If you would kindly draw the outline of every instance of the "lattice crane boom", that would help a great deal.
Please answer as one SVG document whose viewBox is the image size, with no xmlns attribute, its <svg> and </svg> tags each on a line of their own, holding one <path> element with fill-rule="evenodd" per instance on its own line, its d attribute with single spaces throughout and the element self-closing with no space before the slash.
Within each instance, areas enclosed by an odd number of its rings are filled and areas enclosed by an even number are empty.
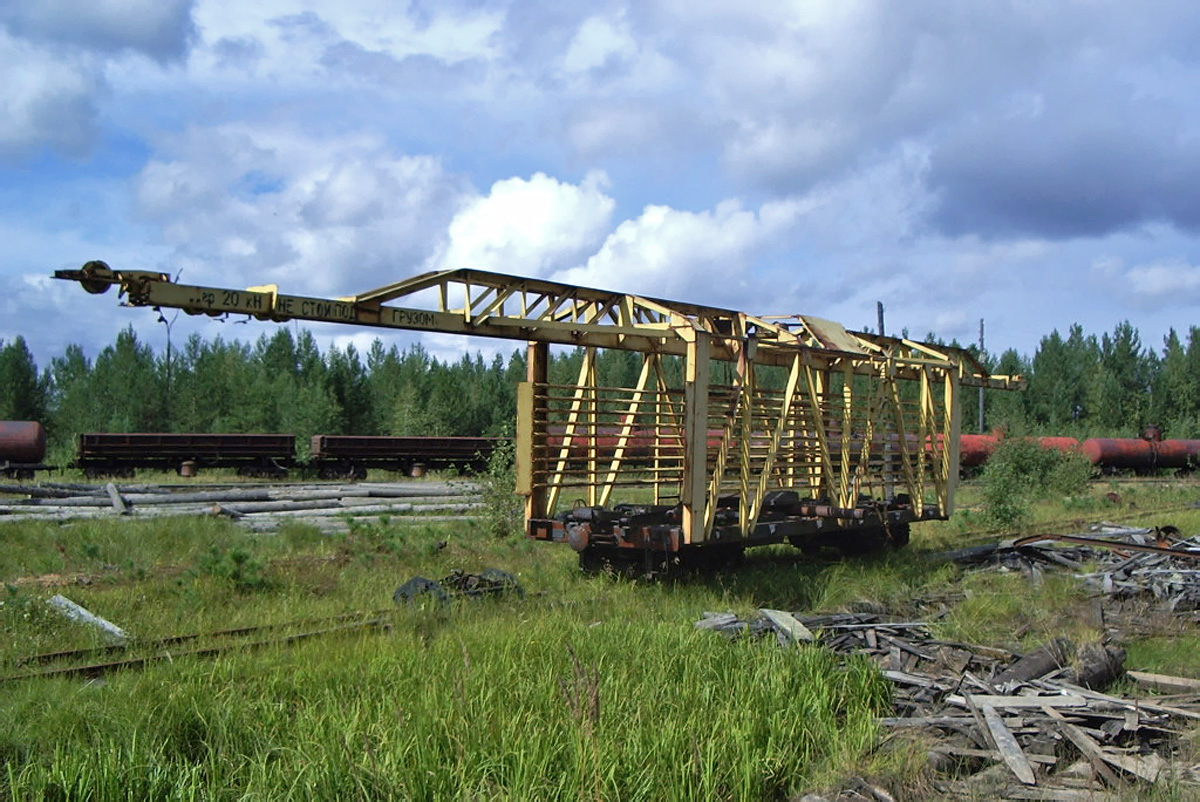
<svg viewBox="0 0 1200 802">
<path fill-rule="evenodd" d="M 786 366 L 799 348 L 825 360 L 903 357 L 905 368 L 925 361 L 942 365 L 954 364 L 962 385 L 1018 390 L 1024 385 L 1020 377 L 993 376 L 965 349 L 848 331 L 838 324 L 810 316 L 760 317 L 733 310 L 608 291 L 471 269 L 435 271 L 349 297 L 327 298 L 283 294 L 275 284 L 238 289 L 178 284 L 163 272 L 113 270 L 104 262 L 92 261 L 79 270 L 56 270 L 54 278 L 77 281 L 91 293 L 101 293 L 116 285 L 129 305 L 176 308 L 193 315 L 242 315 L 279 322 L 301 320 L 627 350 L 683 356 L 696 332 L 710 335 L 713 358 L 736 362 L 745 343 L 754 342 L 755 362 Z M 390 302 L 409 299 L 426 300 L 426 307 L 398 306 Z"/>
<path fill-rule="evenodd" d="M 241 315 L 272 321 L 302 320 L 527 341 L 529 379 L 519 387 L 517 431 L 518 492 L 526 497 L 527 530 L 535 538 L 569 541 L 582 555 L 637 553 L 674 556 L 706 546 L 709 553 L 787 539 L 799 544 L 849 531 L 895 533 L 911 521 L 946 517 L 953 511 L 962 387 L 1021 389 L 1021 377 L 991 376 L 968 350 L 849 331 L 837 323 L 809 316 L 765 317 L 732 310 L 475 270 L 431 272 L 349 297 L 323 298 L 285 294 L 273 285 L 242 290 L 178 284 L 164 273 L 114 270 L 102 262 L 89 262 L 80 270 L 59 270 L 54 277 L 77 281 L 94 294 L 116 285 L 128 305 L 180 309 L 190 314 Z M 601 387 L 597 382 L 596 349 L 617 349 L 641 353 L 642 367 L 636 387 Z M 582 346 L 585 354 L 578 382 L 566 388 L 548 383 L 549 345 Z M 622 491 L 636 500 L 621 516 L 605 511 Z M 727 363 L 725 384 L 716 383 L 713 363 Z"/>
</svg>

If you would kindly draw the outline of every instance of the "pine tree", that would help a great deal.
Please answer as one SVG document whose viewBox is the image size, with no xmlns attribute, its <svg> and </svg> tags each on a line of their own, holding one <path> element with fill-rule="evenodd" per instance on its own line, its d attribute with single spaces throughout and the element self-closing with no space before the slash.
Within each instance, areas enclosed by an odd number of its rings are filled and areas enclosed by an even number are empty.
<svg viewBox="0 0 1200 802">
<path fill-rule="evenodd" d="M 0 420 L 45 421 L 47 409 L 49 377 L 38 375 L 36 363 L 23 337 L 19 335 L 12 341 L 0 349 Z"/>
<path fill-rule="evenodd" d="M 162 431 L 165 423 L 160 367 L 150 346 L 139 342 L 132 326 L 128 326 L 118 334 L 115 345 L 106 347 L 98 357 L 94 366 L 90 390 L 102 424 L 98 430 L 117 432 L 145 432 Z"/>
<path fill-rule="evenodd" d="M 1127 436 L 1137 436 L 1145 425 L 1155 364 L 1153 356 L 1143 352 L 1138 331 L 1126 320 L 1116 326 L 1112 335 L 1104 334 L 1100 342 L 1099 357 L 1089 384 L 1089 405 L 1094 418 L 1094 424 L 1109 432 L 1125 432 Z"/>
<path fill-rule="evenodd" d="M 340 431 L 346 434 L 363 435 L 373 434 L 374 422 L 370 407 L 371 399 L 367 374 L 352 343 L 348 344 L 344 352 L 333 346 L 326 354 L 326 374 L 331 393 L 341 411 Z"/>
</svg>

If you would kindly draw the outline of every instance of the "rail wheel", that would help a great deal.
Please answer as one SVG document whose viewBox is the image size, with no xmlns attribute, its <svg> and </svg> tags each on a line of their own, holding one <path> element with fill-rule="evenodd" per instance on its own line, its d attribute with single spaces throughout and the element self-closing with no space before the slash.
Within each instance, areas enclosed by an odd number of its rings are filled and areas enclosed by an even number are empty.
<svg viewBox="0 0 1200 802">
<path fill-rule="evenodd" d="M 907 546 L 910 541 L 910 526 L 907 522 L 902 524 L 895 524 L 885 527 L 885 532 L 888 537 L 890 547 L 898 549 Z"/>
<path fill-rule="evenodd" d="M 579 564 L 582 571 L 592 574 L 601 573 L 631 578 L 650 577 L 660 579 L 680 576 L 692 572 L 706 572 L 738 567 L 744 560 L 744 546 L 740 544 L 716 544 L 700 547 L 690 547 L 677 553 L 656 550 L 590 546 L 579 552 Z"/>
<path fill-rule="evenodd" d="M 863 527 L 827 533 L 793 537 L 788 540 L 808 556 L 818 556 L 827 550 L 833 551 L 843 557 L 858 557 L 880 552 L 889 549 L 897 549 L 909 544 L 910 528 L 908 523 L 897 523 L 876 527 Z"/>
<path fill-rule="evenodd" d="M 711 554 L 708 556 L 707 563 L 704 567 L 708 570 L 720 570 L 740 567 L 745 562 L 745 548 L 743 544 L 737 543 L 717 544 L 712 546 L 704 547 L 705 551 L 711 550 Z"/>
<path fill-rule="evenodd" d="M 589 546 L 578 552 L 579 567 L 583 572 L 592 574 L 605 572 L 611 568 L 612 564 L 611 560 L 612 556 L 608 551 L 594 546 Z"/>
<path fill-rule="evenodd" d="M 589 545 L 579 552 L 579 566 L 586 573 L 601 573 L 632 578 L 664 573 L 668 567 L 668 555 L 650 550 Z"/>
</svg>

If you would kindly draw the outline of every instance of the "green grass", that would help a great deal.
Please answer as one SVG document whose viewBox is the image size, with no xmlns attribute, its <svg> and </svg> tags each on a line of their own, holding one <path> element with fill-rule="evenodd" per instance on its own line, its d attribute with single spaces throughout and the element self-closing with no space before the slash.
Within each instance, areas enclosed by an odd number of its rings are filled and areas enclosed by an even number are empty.
<svg viewBox="0 0 1200 802">
<path fill-rule="evenodd" d="M 204 799 L 773 799 L 836 786 L 842 777 L 866 775 L 897 791 L 926 788 L 921 750 L 885 740 L 873 721 L 887 707 L 888 687 L 864 661 L 841 662 L 818 649 L 782 650 L 772 641 L 734 642 L 692 626 L 707 609 L 751 614 L 758 606 L 817 612 L 868 606 L 920 617 L 920 600 L 941 599 L 948 609 L 935 628 L 944 637 L 1025 650 L 1063 633 L 1080 641 L 1098 634 L 1082 591 L 1069 576 L 1049 575 L 1037 586 L 1018 573 L 965 572 L 932 554 L 997 536 L 970 517 L 915 527 L 912 547 L 901 552 L 844 562 L 811 562 L 788 546 L 753 550 L 741 570 L 661 584 L 582 576 L 570 549 L 443 526 L 355 525 L 348 535 L 324 536 L 299 524 L 265 537 L 215 519 L 93 520 L 69 525 L 1 523 L 0 673 L 13 674 L 29 654 L 102 645 L 105 638 L 50 611 L 43 601 L 57 591 L 119 625 L 143 643 L 171 635 L 312 619 L 365 610 L 385 610 L 388 627 L 203 659 L 184 657 L 109 676 L 102 682 L 46 678 L 9 683 L 3 687 L 0 790 L 13 799 L 199 798 Z M 1080 500 L 1047 499 L 1035 505 L 1030 525 L 1067 521 L 1057 532 L 1101 518 L 1178 526 L 1187 534 L 1200 531 L 1200 511 L 1183 508 L 1200 496 L 1192 480 L 1174 486 L 1100 482 Z M 518 574 L 528 596 L 434 609 L 398 609 L 390 602 L 394 589 L 415 574 L 437 579 L 457 568 L 475 572 L 491 566 Z M 1130 668 L 1192 676 L 1199 635 L 1128 642 Z M 969 509 L 979 492 L 968 482 L 960 498 Z M 160 654 L 159 648 L 134 646 L 133 654 Z"/>
<path fill-rule="evenodd" d="M 844 670 L 820 650 L 784 652 L 764 644 L 733 644 L 666 623 L 595 626 L 542 615 L 503 623 L 509 611 L 489 610 L 430 627 L 428 622 L 399 621 L 391 634 L 328 641 L 291 650 L 116 676 L 104 687 L 82 689 L 65 681 L 24 688 L 9 700 L 10 791 L 19 798 L 73 797 L 91 786 L 100 798 L 170 796 L 211 795 L 215 798 L 480 798 L 763 799 L 788 791 L 825 766 L 862 751 L 877 738 L 871 718 L 884 706 L 887 688 L 861 663 Z"/>
<path fill-rule="evenodd" d="M 782 651 L 770 643 L 733 642 L 693 628 L 699 609 L 680 604 L 675 586 L 589 580 L 563 569 L 549 591 L 517 601 L 458 604 L 451 610 L 395 610 L 388 632 L 339 638 L 207 661 L 182 660 L 138 673 L 115 674 L 99 687 L 66 680 L 42 680 L 10 686 L 4 710 L 9 726 L 1 745 L 8 766 L 7 789 L 16 798 L 210 797 L 219 798 L 459 798 L 760 799 L 791 793 L 865 755 L 877 737 L 873 718 L 885 708 L 889 689 L 863 661 L 844 666 L 822 650 Z M 229 605 L 240 597 L 251 621 L 270 612 L 314 610 L 294 586 L 204 599 L 204 606 Z M 395 569 L 391 558 L 351 563 L 346 599 L 381 601 L 368 587 L 389 594 L 396 579 L 376 580 L 365 567 Z M 109 616 L 133 627 L 150 624 L 131 607 Z M 94 610 L 115 597 L 87 588 L 81 595 Z M 219 577 L 197 576 L 195 582 L 210 594 Z M 713 601 L 714 590 L 699 589 L 699 599 Z M 161 612 L 161 599 L 142 602 Z M 511 555 L 525 550 L 503 544 Z"/>
</svg>

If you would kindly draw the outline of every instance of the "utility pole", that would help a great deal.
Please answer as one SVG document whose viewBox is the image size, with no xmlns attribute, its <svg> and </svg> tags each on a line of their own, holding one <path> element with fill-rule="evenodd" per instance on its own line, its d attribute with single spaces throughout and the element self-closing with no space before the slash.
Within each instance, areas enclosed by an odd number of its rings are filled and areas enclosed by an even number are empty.
<svg viewBox="0 0 1200 802">
<path fill-rule="evenodd" d="M 985 394 L 984 389 L 981 385 L 978 390 L 978 412 L 979 434 L 985 434 Z M 979 348 L 981 362 L 984 356 L 984 319 L 981 317 L 979 327 Z"/>
<path fill-rule="evenodd" d="M 884 307 L 881 301 L 877 301 L 878 332 L 879 336 L 885 336 L 884 323 Z"/>
<path fill-rule="evenodd" d="M 165 383 L 164 406 L 165 424 L 169 429 L 171 425 L 172 380 L 173 366 L 172 361 L 172 341 L 171 337 L 172 327 L 178 316 L 178 311 L 168 320 L 160 309 L 157 321 L 165 325 L 167 337 L 165 365 Z"/>
</svg>

